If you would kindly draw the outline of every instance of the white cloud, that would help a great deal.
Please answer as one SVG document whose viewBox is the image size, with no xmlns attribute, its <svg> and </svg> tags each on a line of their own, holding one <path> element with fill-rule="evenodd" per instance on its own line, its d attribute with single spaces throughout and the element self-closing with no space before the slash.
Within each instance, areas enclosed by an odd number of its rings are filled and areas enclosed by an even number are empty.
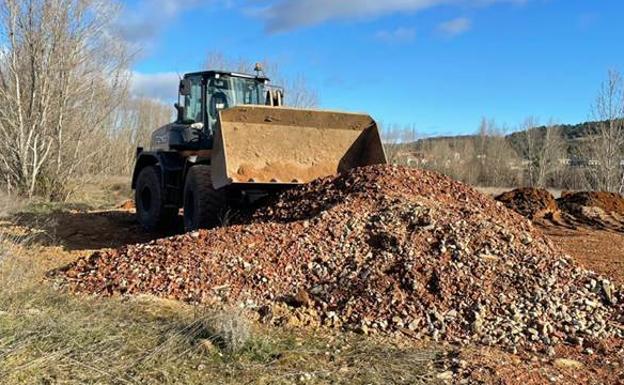
<svg viewBox="0 0 624 385">
<path fill-rule="evenodd" d="M 172 23 L 176 16 L 183 12 L 200 6 L 209 2 L 209 0 L 140 0 L 136 5 L 125 8 L 116 24 L 117 32 L 127 41 L 136 44 L 148 42 L 157 35 L 162 30 Z"/>
<path fill-rule="evenodd" d="M 174 72 L 165 72 L 148 74 L 137 72 L 133 72 L 130 81 L 130 92 L 132 96 L 139 97 L 145 97 L 157 100 L 166 103 L 171 103 L 176 100 L 179 81 L 179 75 Z"/>
<path fill-rule="evenodd" d="M 460 17 L 441 23 L 438 27 L 438 31 L 442 34 L 448 37 L 454 37 L 469 31 L 472 25 L 471 20 L 465 17 Z"/>
<path fill-rule="evenodd" d="M 395 43 L 408 42 L 414 40 L 416 33 L 414 28 L 400 27 L 393 30 L 381 30 L 375 33 L 375 38 L 381 41 L 389 43 Z"/>
<path fill-rule="evenodd" d="M 266 31 L 273 33 L 289 31 L 297 28 L 319 24 L 330 20 L 374 17 L 397 12 L 416 12 L 443 5 L 487 6 L 496 3 L 503 3 L 524 4 L 530 0 L 339 0 L 260 0 L 253 2 L 263 4 L 248 10 L 251 14 L 264 20 Z"/>
</svg>

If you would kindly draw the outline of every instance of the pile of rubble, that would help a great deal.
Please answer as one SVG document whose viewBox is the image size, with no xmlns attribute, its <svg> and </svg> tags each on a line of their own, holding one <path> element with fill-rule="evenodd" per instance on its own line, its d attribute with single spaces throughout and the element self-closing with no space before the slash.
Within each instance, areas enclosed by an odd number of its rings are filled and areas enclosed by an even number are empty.
<svg viewBox="0 0 624 385">
<path fill-rule="evenodd" d="M 548 190 L 537 188 L 520 188 L 505 192 L 495 197 L 496 200 L 501 202 L 508 208 L 517 212 L 530 219 L 540 218 L 557 211 L 557 203 L 554 197 Z"/>
<path fill-rule="evenodd" d="M 352 170 L 339 176 L 321 179 L 288 191 L 238 224 L 229 227 L 187 234 L 93 254 L 55 273 L 61 283 L 73 291 L 107 296 L 146 293 L 197 303 L 240 303 L 259 310 L 267 320 L 271 318 L 271 307 L 287 306 L 326 325 L 367 333 L 402 333 L 415 338 L 431 338 L 463 343 L 501 344 L 509 347 L 556 343 L 565 340 L 577 343 L 594 339 L 624 336 L 623 290 L 606 279 L 579 267 L 550 243 L 529 221 L 490 198 L 463 184 L 432 172 L 391 166 L 375 166 Z"/>
<path fill-rule="evenodd" d="M 582 208 L 585 207 L 597 208 L 605 213 L 610 214 L 614 213 L 617 215 L 624 217 L 624 198 L 621 194 L 608 192 L 585 192 L 564 192 L 558 202 L 559 206 L 563 209 L 573 214 L 581 212 Z"/>
</svg>

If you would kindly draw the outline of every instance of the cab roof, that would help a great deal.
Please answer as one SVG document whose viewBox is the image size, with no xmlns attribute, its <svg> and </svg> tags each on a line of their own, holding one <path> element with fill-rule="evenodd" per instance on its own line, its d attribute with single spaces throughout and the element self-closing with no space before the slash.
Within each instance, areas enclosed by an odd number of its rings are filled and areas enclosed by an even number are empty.
<svg viewBox="0 0 624 385">
<path fill-rule="evenodd" d="M 262 81 L 269 81 L 269 78 L 262 76 L 258 76 L 244 73 L 236 72 L 232 72 L 217 70 L 209 70 L 205 71 L 201 71 L 188 73 L 184 74 L 184 78 L 200 75 L 204 77 L 210 78 L 216 75 L 223 75 L 227 76 L 243 78 L 256 79 Z"/>
</svg>

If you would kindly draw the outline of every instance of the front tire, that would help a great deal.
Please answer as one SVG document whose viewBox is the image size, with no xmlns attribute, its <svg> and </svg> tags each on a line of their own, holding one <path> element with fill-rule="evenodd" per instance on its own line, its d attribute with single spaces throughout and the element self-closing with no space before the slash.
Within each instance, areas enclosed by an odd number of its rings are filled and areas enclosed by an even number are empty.
<svg viewBox="0 0 624 385">
<path fill-rule="evenodd" d="M 155 166 L 149 166 L 142 169 L 138 175 L 135 192 L 135 198 L 136 214 L 138 222 L 142 225 L 145 230 L 150 231 L 162 230 L 170 227 L 174 221 L 178 213 L 177 208 L 165 207 L 164 193 L 161 188 L 160 177 L 160 170 Z"/>
<path fill-rule="evenodd" d="M 224 192 L 213 188 L 210 172 L 210 166 L 206 165 L 195 165 L 190 168 L 186 178 L 184 190 L 184 223 L 185 231 L 193 231 L 202 228 L 212 228 L 221 225 L 221 217 L 224 213 L 226 208 L 226 201 Z"/>
</svg>

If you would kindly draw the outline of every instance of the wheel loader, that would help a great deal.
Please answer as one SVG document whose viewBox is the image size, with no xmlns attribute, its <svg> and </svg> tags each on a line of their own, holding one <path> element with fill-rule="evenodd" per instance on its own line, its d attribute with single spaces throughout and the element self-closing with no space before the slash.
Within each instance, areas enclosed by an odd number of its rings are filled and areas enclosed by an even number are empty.
<svg viewBox="0 0 624 385">
<path fill-rule="evenodd" d="M 254 75 L 220 71 L 204 71 L 185 74 L 178 85 L 177 120 L 153 131 L 149 148 L 138 147 L 132 181 L 138 220 L 146 230 L 152 231 L 164 228 L 174 222 L 181 207 L 183 211 L 185 231 L 213 227 L 219 224 L 228 208 L 251 204 L 264 196 L 319 178 L 360 166 L 387 163 L 376 122 L 369 115 L 341 112 L 290 108 L 283 106 L 284 90 L 270 84 L 269 79 L 258 72 Z"/>
</svg>

